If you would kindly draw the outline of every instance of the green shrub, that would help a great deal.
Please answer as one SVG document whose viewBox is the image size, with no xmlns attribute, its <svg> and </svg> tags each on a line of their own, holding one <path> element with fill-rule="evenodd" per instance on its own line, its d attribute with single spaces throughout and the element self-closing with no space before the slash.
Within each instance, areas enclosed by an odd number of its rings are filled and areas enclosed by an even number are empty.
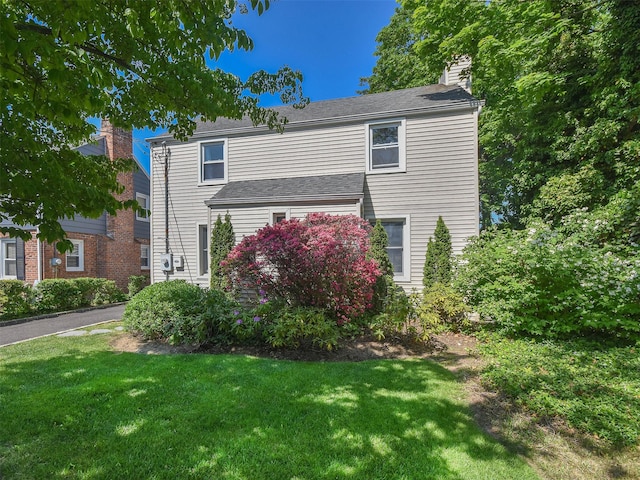
<svg viewBox="0 0 640 480">
<path fill-rule="evenodd" d="M 148 275 L 131 275 L 128 280 L 128 297 L 130 298 L 142 290 L 145 286 L 149 285 L 149 280 L 150 280 Z"/>
<path fill-rule="evenodd" d="M 43 313 L 58 312 L 76 309 L 82 306 L 84 302 L 83 292 L 78 283 L 68 279 L 45 279 L 36 285 L 34 289 L 35 307 L 37 313 Z"/>
<path fill-rule="evenodd" d="M 201 345 L 213 341 L 219 341 L 219 337 L 228 334 L 228 328 L 234 307 L 238 308 L 236 303 L 229 299 L 224 293 L 214 290 L 205 290 L 181 280 L 153 284 L 147 287 L 134 296 L 127 305 L 123 317 L 123 321 L 127 329 L 149 340 L 161 340 L 173 344 Z"/>
<path fill-rule="evenodd" d="M 434 240 L 430 236 L 427 246 L 425 257 L 425 263 L 423 269 L 423 284 L 426 289 L 430 288 L 435 283 L 441 283 L 445 285 L 449 285 L 452 278 L 452 252 L 451 235 L 443 219 L 439 215 L 434 233 Z"/>
<path fill-rule="evenodd" d="M 607 245 L 590 244 L 584 233 L 589 227 L 594 233 L 589 237 L 594 238 L 600 223 L 585 218 L 582 228 L 568 235 L 542 224 L 535 224 L 525 231 L 495 230 L 487 231 L 468 245 L 463 255 L 463 263 L 460 268 L 455 283 L 472 307 L 484 317 L 492 319 L 502 332 L 510 334 L 524 334 L 550 338 L 595 334 L 618 335 L 637 338 L 640 333 L 640 259 L 637 246 L 611 248 Z"/>
<path fill-rule="evenodd" d="M 411 321 L 414 317 L 414 313 L 413 306 L 404 289 L 393 284 L 387 291 L 383 306 L 382 312 L 372 317 L 369 326 L 372 332 L 379 340 L 390 337 L 394 335 L 409 334 L 417 338 L 417 333 L 411 325 Z"/>
<path fill-rule="evenodd" d="M 449 331 L 458 332 L 469 325 L 466 315 L 469 310 L 468 306 L 464 303 L 462 296 L 451 287 L 438 282 L 436 282 L 429 288 L 424 290 L 418 299 L 418 303 L 416 306 L 416 314 L 423 331 Z"/>
<path fill-rule="evenodd" d="M 32 312 L 32 290 L 29 285 L 20 280 L 0 280 L 0 319 L 9 319 L 27 316 Z"/>
<path fill-rule="evenodd" d="M 101 305 L 122 302 L 127 299 L 127 295 L 123 291 L 119 289 L 114 281 L 105 279 L 96 279 L 98 280 L 94 294 L 91 304 L 94 305 Z"/>
<path fill-rule="evenodd" d="M 367 256 L 373 259 L 377 262 L 380 273 L 376 280 L 374 287 L 374 292 L 371 311 L 374 313 L 380 313 L 384 310 L 387 295 L 395 286 L 393 282 L 393 266 L 391 262 L 387 251 L 388 243 L 388 236 L 380 220 L 378 218 L 370 234 L 370 249 Z"/>
<path fill-rule="evenodd" d="M 340 328 L 333 319 L 329 318 L 323 310 L 309 307 L 286 307 L 279 310 L 273 320 L 264 325 L 264 335 L 267 342 L 273 347 L 294 348 L 313 346 L 331 350 L 337 346 L 340 335 Z"/>
<path fill-rule="evenodd" d="M 229 286 L 221 264 L 226 258 L 235 245 L 235 236 L 229 213 L 226 213 L 223 223 L 220 215 L 218 215 L 211 232 L 210 249 L 210 285 L 212 289 L 224 290 Z"/>
</svg>

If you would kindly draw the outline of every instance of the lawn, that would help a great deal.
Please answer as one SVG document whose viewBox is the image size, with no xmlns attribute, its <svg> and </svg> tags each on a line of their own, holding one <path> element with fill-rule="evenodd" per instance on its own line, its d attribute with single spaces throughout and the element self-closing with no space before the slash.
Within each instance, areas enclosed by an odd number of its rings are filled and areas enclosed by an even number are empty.
<svg viewBox="0 0 640 480">
<path fill-rule="evenodd" d="M 115 333 L 82 337 L 40 339 L 0 349 L 0 477 L 9 479 L 100 478 L 174 479 L 179 478 L 254 479 L 534 479 L 536 475 L 523 461 L 478 430 L 465 403 L 462 390 L 451 374 L 435 363 L 416 360 L 385 360 L 354 363 L 296 362 L 227 355 L 147 355 L 112 352 L 108 342 Z"/>
</svg>

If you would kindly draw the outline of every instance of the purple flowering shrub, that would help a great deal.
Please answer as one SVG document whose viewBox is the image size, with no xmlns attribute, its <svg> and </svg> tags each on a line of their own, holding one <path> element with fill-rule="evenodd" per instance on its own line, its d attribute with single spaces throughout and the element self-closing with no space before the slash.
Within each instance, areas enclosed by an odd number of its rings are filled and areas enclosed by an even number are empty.
<svg viewBox="0 0 640 480">
<path fill-rule="evenodd" d="M 269 298 L 293 307 L 310 307 L 324 311 L 340 325 L 360 316 L 371 306 L 374 285 L 380 273 L 376 261 L 368 258 L 370 224 L 356 215 L 336 216 L 321 213 L 310 214 L 303 220 L 293 219 L 262 228 L 254 235 L 244 238 L 230 253 L 222 265 L 231 285 L 236 288 L 253 288 L 263 290 Z"/>
</svg>

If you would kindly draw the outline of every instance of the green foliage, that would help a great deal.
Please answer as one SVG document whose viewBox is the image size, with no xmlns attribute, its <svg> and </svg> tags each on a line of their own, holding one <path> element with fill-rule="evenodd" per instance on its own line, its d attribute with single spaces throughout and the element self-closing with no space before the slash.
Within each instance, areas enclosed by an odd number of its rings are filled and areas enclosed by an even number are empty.
<svg viewBox="0 0 640 480">
<path fill-rule="evenodd" d="M 393 277 L 393 266 L 391 262 L 387 251 L 388 243 L 388 236 L 380 220 L 378 218 L 370 234 L 370 249 L 367 255 L 370 258 L 374 259 L 377 263 L 380 274 L 377 278 L 374 287 L 374 294 L 372 302 L 372 311 L 378 313 L 383 311 L 388 291 L 394 288 Z"/>
<path fill-rule="evenodd" d="M 439 215 L 434 233 L 435 241 L 430 237 L 427 247 L 423 272 L 423 284 L 427 289 L 436 283 L 441 283 L 448 286 L 451 282 L 452 270 L 452 250 L 451 237 L 448 229 L 443 219 Z"/>
<path fill-rule="evenodd" d="M 226 258 L 235 245 L 235 237 L 229 213 L 226 213 L 223 223 L 220 215 L 218 215 L 211 232 L 210 249 L 210 285 L 212 289 L 227 289 L 228 283 L 220 263 Z"/>
<path fill-rule="evenodd" d="M 40 238 L 52 242 L 66 236 L 58 220 L 78 214 L 92 218 L 134 205 L 133 201 L 120 202 L 111 195 L 123 191 L 117 180 L 118 172 L 130 171 L 134 164 L 131 160 L 110 161 L 105 157 L 84 156 L 70 147 L 88 142 L 96 131 L 89 118 L 108 118 L 114 126 L 121 128 L 167 128 L 177 139 L 184 139 L 195 130 L 196 119 L 209 120 L 221 117 L 239 119 L 246 115 L 256 124 L 264 124 L 280 130 L 287 121 L 274 111 L 260 106 L 260 94 L 278 94 L 282 103 L 303 106 L 307 100 L 302 97 L 300 73 L 284 67 L 273 73 L 258 71 L 244 79 L 215 67 L 209 69 L 205 59 L 216 60 L 225 52 L 253 49 L 253 43 L 245 31 L 235 27 L 232 18 L 238 8 L 248 8 L 234 1 L 218 0 L 203 2 L 149 2 L 144 0 L 111 3 L 81 2 L 45 1 L 0 3 L 0 49 L 3 53 L 0 68 L 0 167 L 4 173 L 0 178 L 0 220 L 9 220 L 18 225 L 38 225 Z M 31 235 L 25 230 L 4 225 L 0 231 L 26 240 Z M 265 0 L 252 0 L 249 7 L 262 13 L 269 3 Z"/>
<path fill-rule="evenodd" d="M 387 293 L 385 298 L 382 312 L 374 315 L 370 321 L 369 326 L 372 332 L 379 340 L 395 336 L 408 334 L 419 340 L 416 329 L 410 324 L 415 316 L 412 302 L 402 288 L 392 284 Z M 421 338 L 427 340 L 428 336 Z"/>
<path fill-rule="evenodd" d="M 128 280 L 128 297 L 130 298 L 142 290 L 145 286 L 149 285 L 150 277 L 147 275 L 131 275 Z"/>
<path fill-rule="evenodd" d="M 126 297 L 113 281 L 102 278 L 79 278 L 75 279 L 44 279 L 33 288 L 34 304 L 33 308 L 36 313 L 60 312 L 95 305 L 100 305 L 124 301 Z"/>
<path fill-rule="evenodd" d="M 32 290 L 29 285 L 20 280 L 0 280 L 0 320 L 22 317 L 29 315 L 32 310 Z"/>
<path fill-rule="evenodd" d="M 484 317 L 492 319 L 500 330 L 506 333 L 526 334 L 544 337 L 565 337 L 583 334 L 619 335 L 629 337 L 640 335 L 640 253 L 637 246 L 615 248 L 595 244 L 599 231 L 609 228 L 605 221 L 582 216 L 583 228 L 577 229 L 575 219 L 568 221 L 574 233 L 568 234 L 559 232 L 542 223 L 532 224 L 528 231 L 496 230 L 486 231 L 465 249 L 455 284 L 472 307 Z"/>
<path fill-rule="evenodd" d="M 416 298 L 415 314 L 423 331 L 446 331 L 459 332 L 469 326 L 469 323 L 466 316 L 469 310 L 462 297 L 459 293 L 454 290 L 451 286 L 436 282 L 427 289 L 423 290 L 422 295 Z"/>
<path fill-rule="evenodd" d="M 640 357 L 637 346 L 609 345 L 600 340 L 596 341 L 575 340 L 538 342 L 530 340 L 503 340 L 491 342 L 481 350 L 490 363 L 483 375 L 483 380 L 504 392 L 537 416 L 544 418 L 561 417 L 574 427 L 619 446 L 635 446 L 640 440 Z"/>
<path fill-rule="evenodd" d="M 166 341 L 171 344 L 203 345 L 209 343 L 224 343 L 229 341 L 229 329 L 234 309 L 240 308 L 237 303 L 218 290 L 204 290 L 197 286 L 181 280 L 154 283 L 135 295 L 127 304 L 123 317 L 123 322 L 128 330 L 140 335 L 145 339 Z"/>
<path fill-rule="evenodd" d="M 332 350 L 337 346 L 340 335 L 340 328 L 333 319 L 327 316 L 326 312 L 321 309 L 306 307 L 284 307 L 278 311 L 276 316 L 264 328 L 264 337 L 267 343 L 276 348 L 296 348 L 313 346 L 328 350 Z"/>
</svg>

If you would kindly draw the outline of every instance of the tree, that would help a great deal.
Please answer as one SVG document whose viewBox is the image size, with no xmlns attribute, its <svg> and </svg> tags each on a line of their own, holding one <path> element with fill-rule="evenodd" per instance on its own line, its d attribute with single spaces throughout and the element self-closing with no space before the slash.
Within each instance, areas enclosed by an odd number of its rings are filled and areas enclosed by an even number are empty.
<svg viewBox="0 0 640 480">
<path fill-rule="evenodd" d="M 471 56 L 474 95 L 487 100 L 480 119 L 480 179 L 483 225 L 488 225 L 495 216 L 516 227 L 522 227 L 532 217 L 542 217 L 557 225 L 568 209 L 597 209 L 605 206 L 622 192 L 637 190 L 640 179 L 640 125 L 637 112 L 640 108 L 640 28 L 640 3 L 623 0 L 498 1 L 430 0 L 419 3 L 404 0 L 401 7 L 410 11 L 411 34 L 409 51 L 421 59 L 423 67 L 433 76 L 462 56 Z M 369 84 L 384 81 L 387 89 L 401 87 L 377 72 L 381 57 Z M 576 188 L 584 178 L 588 181 L 589 188 Z M 568 205 L 564 199 L 578 193 Z"/>
<path fill-rule="evenodd" d="M 452 248 L 450 232 L 441 216 L 439 215 L 434 233 L 435 239 L 429 238 L 425 258 L 425 262 L 423 272 L 423 284 L 426 290 L 430 288 L 435 284 L 438 283 L 449 286 L 451 282 L 452 272 L 451 255 L 452 257 Z"/>
<path fill-rule="evenodd" d="M 228 211 L 223 222 L 219 214 L 212 229 L 210 245 L 210 285 L 212 289 L 224 290 L 227 286 L 226 276 L 224 274 L 221 262 L 225 260 L 235 245 L 235 237 L 230 215 Z"/>
<path fill-rule="evenodd" d="M 368 257 L 376 261 L 380 274 L 376 280 L 374 288 L 373 307 L 374 312 L 381 312 L 384 307 L 385 301 L 390 290 L 394 288 L 393 275 L 393 266 L 390 260 L 387 249 L 388 245 L 388 236 L 379 218 L 372 229 L 370 236 L 370 249 L 368 253 Z"/>
<path fill-rule="evenodd" d="M 419 38 L 412 26 L 412 15 L 417 1 L 406 2 L 396 9 L 387 26 L 383 27 L 376 38 L 378 44 L 374 55 L 378 57 L 371 76 L 361 78 L 361 86 L 367 87 L 358 93 L 362 94 L 382 92 L 426 85 L 437 81 L 439 74 L 430 73 L 422 60 L 412 47 Z"/>
<path fill-rule="evenodd" d="M 0 88 L 2 103 L 0 107 L 0 168 L 0 221 L 9 219 L 15 224 L 39 226 L 39 237 L 51 242 L 65 236 L 58 219 L 76 214 L 93 217 L 135 204 L 115 200 L 112 195 L 122 190 L 116 179 L 118 173 L 132 168 L 132 163 L 124 161 L 109 162 L 106 158 L 84 157 L 72 147 L 88 141 L 95 130 L 89 121 L 91 117 L 108 118 L 114 126 L 122 128 L 167 128 L 177 139 L 183 139 L 193 132 L 196 119 L 213 120 L 219 117 L 240 118 L 247 114 L 254 122 L 281 129 L 286 121 L 274 112 L 259 105 L 259 94 L 279 94 L 284 103 L 305 104 L 301 89 L 301 75 L 286 67 L 272 74 L 260 70 L 243 80 L 218 68 L 208 68 L 205 57 L 216 61 L 222 52 L 238 49 L 251 50 L 253 43 L 246 33 L 232 25 L 232 15 L 238 10 L 248 12 L 248 7 L 233 0 L 212 0 L 207 2 L 149 1 L 139 0 L 104 2 L 35 1 L 31 2 L 2 1 L 0 5 Z M 0 232 L 27 239 L 30 235 L 22 230 L 2 226 Z M 269 6 L 269 0 L 251 0 L 251 8 L 261 13 Z"/>
</svg>

